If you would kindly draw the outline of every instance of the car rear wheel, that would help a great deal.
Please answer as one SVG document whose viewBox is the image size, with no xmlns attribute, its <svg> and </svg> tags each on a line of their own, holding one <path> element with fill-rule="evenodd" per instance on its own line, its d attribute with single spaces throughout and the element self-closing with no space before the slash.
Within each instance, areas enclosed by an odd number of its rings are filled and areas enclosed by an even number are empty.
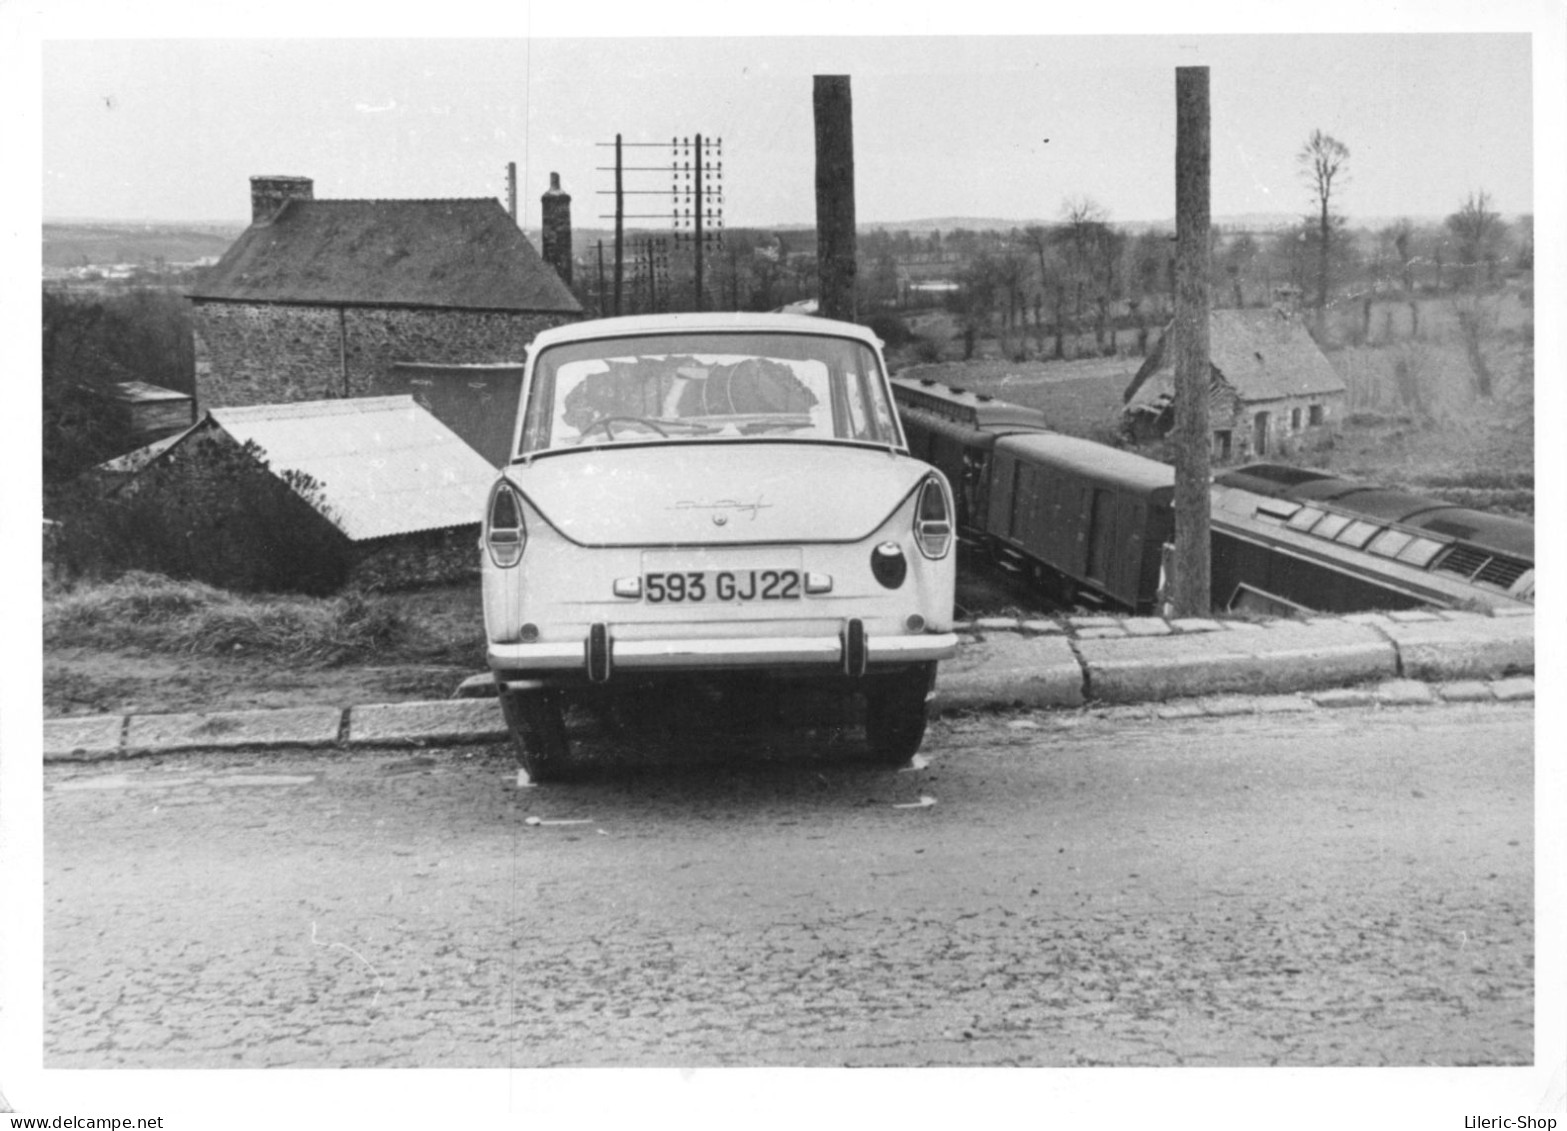
<svg viewBox="0 0 1567 1131">
<path fill-rule="evenodd" d="M 569 745 L 559 693 L 550 691 L 516 692 L 503 689 L 500 693 L 502 709 L 519 763 L 533 782 L 556 780 L 563 775 L 569 756 Z"/>
<path fill-rule="evenodd" d="M 896 765 L 909 761 L 919 749 L 925 733 L 927 718 L 927 695 L 934 684 L 936 664 L 928 663 L 894 674 L 871 677 L 866 693 L 865 733 L 870 753 L 878 761 Z"/>
</svg>

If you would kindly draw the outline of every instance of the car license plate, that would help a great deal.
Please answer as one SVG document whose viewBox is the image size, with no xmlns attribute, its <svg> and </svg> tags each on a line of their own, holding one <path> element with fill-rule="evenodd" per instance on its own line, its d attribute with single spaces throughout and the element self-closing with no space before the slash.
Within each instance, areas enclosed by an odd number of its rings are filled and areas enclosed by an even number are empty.
<svg viewBox="0 0 1567 1131">
<path fill-rule="evenodd" d="M 803 573 L 792 569 L 741 569 L 734 570 L 676 571 L 649 572 L 644 575 L 644 595 L 647 603 L 718 603 L 801 599 L 803 595 Z"/>
</svg>

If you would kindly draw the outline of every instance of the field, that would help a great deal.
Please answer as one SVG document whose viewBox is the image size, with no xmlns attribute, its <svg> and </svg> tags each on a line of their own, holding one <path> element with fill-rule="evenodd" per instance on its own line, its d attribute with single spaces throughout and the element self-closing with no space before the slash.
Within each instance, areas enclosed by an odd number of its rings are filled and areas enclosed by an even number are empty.
<svg viewBox="0 0 1567 1131">
<path fill-rule="evenodd" d="M 42 266 L 58 270 L 119 264 L 154 265 L 158 263 L 188 263 L 222 256 L 243 229 L 243 225 L 113 224 L 108 223 L 44 223 L 42 231 Z"/>
</svg>

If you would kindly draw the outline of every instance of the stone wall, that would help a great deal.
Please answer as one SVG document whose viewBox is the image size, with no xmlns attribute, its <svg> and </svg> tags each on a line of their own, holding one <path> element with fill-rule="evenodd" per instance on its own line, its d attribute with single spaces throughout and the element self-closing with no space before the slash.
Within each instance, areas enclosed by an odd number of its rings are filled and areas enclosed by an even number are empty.
<svg viewBox="0 0 1567 1131">
<path fill-rule="evenodd" d="M 421 532 L 368 541 L 355 546 L 355 561 L 350 572 L 349 585 L 361 590 L 387 591 L 468 580 L 477 581 L 480 573 L 479 524 Z"/>
<path fill-rule="evenodd" d="M 1269 460 L 1287 460 L 1311 449 L 1337 431 L 1344 410 L 1345 398 L 1344 393 L 1329 393 L 1245 404 L 1237 403 L 1235 414 L 1227 423 L 1211 421 L 1212 428 L 1232 428 L 1232 448 L 1231 463 L 1260 459 Z M 1258 412 L 1269 413 L 1267 450 L 1259 454 L 1255 448 L 1255 417 Z M 1313 405 L 1321 408 L 1321 422 L 1313 426 L 1310 414 Z M 1292 425 L 1292 413 L 1298 410 L 1300 417 L 1299 428 Z"/>
<path fill-rule="evenodd" d="M 193 313 L 198 401 L 200 409 L 374 395 L 375 380 L 398 362 L 466 364 L 521 362 L 533 337 L 542 330 L 574 319 L 566 315 L 365 308 L 349 308 L 204 302 L 196 304 Z"/>
</svg>

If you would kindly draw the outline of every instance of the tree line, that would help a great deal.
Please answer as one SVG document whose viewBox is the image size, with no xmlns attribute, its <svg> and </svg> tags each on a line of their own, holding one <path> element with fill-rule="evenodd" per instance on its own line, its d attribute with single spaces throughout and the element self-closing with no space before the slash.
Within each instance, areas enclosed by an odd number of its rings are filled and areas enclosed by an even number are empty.
<svg viewBox="0 0 1567 1131">
<path fill-rule="evenodd" d="M 1089 197 L 1064 199 L 1057 223 L 981 232 L 867 232 L 860 237 L 862 311 L 909 308 L 944 301 L 961 319 L 966 340 L 985 333 L 1009 334 L 1031 327 L 1040 337 L 1055 336 L 1054 356 L 1063 357 L 1066 334 L 1081 343 L 1091 334 L 1095 352 L 1113 348 L 1114 330 L 1135 327 L 1144 347 L 1150 324 L 1162 324 L 1173 314 L 1175 257 L 1173 228 L 1115 225 L 1107 210 Z M 1533 216 L 1504 221 L 1486 190 L 1471 191 L 1439 224 L 1405 218 L 1376 229 L 1350 229 L 1340 207 L 1348 182 L 1350 149 L 1337 138 L 1314 130 L 1296 156 L 1311 208 L 1294 222 L 1262 230 L 1211 225 L 1209 290 L 1217 307 L 1266 306 L 1282 298 L 1322 316 L 1336 304 L 1359 300 L 1482 291 L 1533 267 Z M 940 275 L 959 286 L 943 298 L 921 292 L 910 280 Z"/>
</svg>

